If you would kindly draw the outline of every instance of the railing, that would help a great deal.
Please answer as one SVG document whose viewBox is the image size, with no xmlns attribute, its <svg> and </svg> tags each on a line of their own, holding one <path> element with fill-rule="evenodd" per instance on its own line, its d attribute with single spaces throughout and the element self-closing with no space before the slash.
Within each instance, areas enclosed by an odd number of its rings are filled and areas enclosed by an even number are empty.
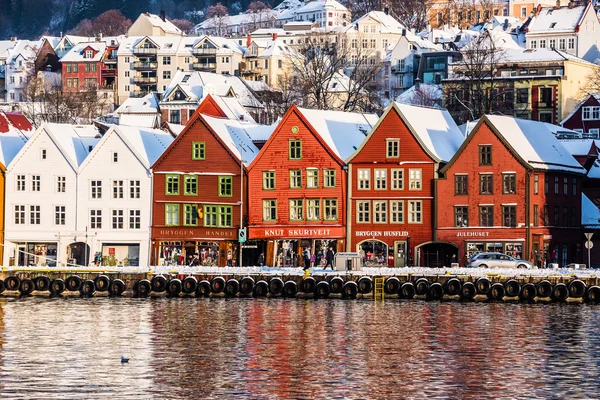
<svg viewBox="0 0 600 400">
<path fill-rule="evenodd" d="M 141 55 L 150 54 L 157 54 L 157 49 L 155 48 L 134 48 L 133 51 L 134 54 L 143 54 Z"/>
<path fill-rule="evenodd" d="M 192 66 L 193 69 L 196 70 L 202 71 L 207 70 L 215 70 L 216 68 L 216 63 L 193 63 Z"/>
<path fill-rule="evenodd" d="M 192 49 L 192 54 L 197 55 L 213 55 L 217 53 L 217 49 L 215 48 L 196 48 Z"/>
<path fill-rule="evenodd" d="M 157 77 L 148 77 L 134 76 L 133 79 L 134 83 L 137 84 L 156 84 L 157 82 Z"/>
<path fill-rule="evenodd" d="M 117 69 L 115 68 L 111 68 L 109 69 L 103 69 L 101 72 L 101 76 L 108 76 L 110 77 L 117 76 Z"/>
<path fill-rule="evenodd" d="M 140 70 L 153 70 L 157 69 L 159 63 L 155 62 L 141 62 L 137 61 L 139 62 L 134 62 L 132 65 L 133 69 Z"/>
</svg>

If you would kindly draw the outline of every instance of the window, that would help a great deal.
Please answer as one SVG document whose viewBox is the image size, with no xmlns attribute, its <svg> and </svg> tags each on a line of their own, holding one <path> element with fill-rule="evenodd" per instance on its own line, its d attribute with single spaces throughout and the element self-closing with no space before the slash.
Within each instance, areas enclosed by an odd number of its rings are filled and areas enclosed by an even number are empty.
<svg viewBox="0 0 600 400">
<path fill-rule="evenodd" d="M 56 177 L 57 189 L 56 189 L 58 193 L 65 193 L 66 191 L 66 177 L 62 177 L 58 176 L 60 177 Z"/>
<path fill-rule="evenodd" d="M 179 175 L 168 174 L 167 176 L 166 174 L 166 194 L 169 195 L 178 195 L 179 193 Z"/>
<path fill-rule="evenodd" d="M 15 224 L 18 225 L 24 225 L 25 223 L 25 205 L 16 205 L 14 206 L 14 210 Z"/>
<path fill-rule="evenodd" d="M 586 107 L 582 107 L 582 119 L 585 120 L 600 120 L 600 106 L 584 106 Z"/>
<path fill-rule="evenodd" d="M 231 227 L 232 225 L 232 206 L 219 206 L 218 209 L 219 223 L 219 227 Z"/>
<path fill-rule="evenodd" d="M 573 38 L 569 38 L 568 41 L 568 48 L 569 50 L 573 50 L 575 47 L 575 39 Z"/>
<path fill-rule="evenodd" d="M 577 180 L 574 176 L 572 179 L 572 195 L 575 196 L 577 195 Z"/>
<path fill-rule="evenodd" d="M 455 206 L 454 209 L 455 223 L 455 227 L 468 227 L 468 207 L 464 206 Z"/>
<path fill-rule="evenodd" d="M 569 207 L 565 206 L 563 208 L 563 226 L 569 226 L 568 208 Z"/>
<path fill-rule="evenodd" d="M 318 199 L 308 199 L 306 200 L 307 206 L 307 212 L 306 219 L 309 220 L 315 221 L 316 220 L 320 220 L 320 200 Z"/>
<path fill-rule="evenodd" d="M 55 225 L 65 225 L 66 223 L 66 206 L 55 206 Z"/>
<path fill-rule="evenodd" d="M 45 160 L 46 158 L 47 160 L 47 151 L 46 149 L 42 149 L 41 152 L 41 159 Z"/>
<path fill-rule="evenodd" d="M 218 219 L 217 221 L 218 213 L 217 206 L 213 205 L 204 205 L 204 226 L 207 227 L 216 227 L 218 224 Z"/>
<path fill-rule="evenodd" d="M 307 182 L 306 187 L 309 188 L 318 188 L 319 178 L 319 173 L 318 169 L 307 169 L 306 173 L 307 175 Z"/>
<path fill-rule="evenodd" d="M 40 191 L 41 189 L 41 179 L 40 175 L 33 175 L 32 178 L 32 191 Z"/>
<path fill-rule="evenodd" d="M 175 124 L 180 124 L 181 122 L 181 110 L 170 110 L 169 115 L 169 122 Z"/>
<path fill-rule="evenodd" d="M 324 172 L 324 187 L 327 188 L 332 188 L 336 187 L 336 170 L 332 169 L 325 169 Z"/>
<path fill-rule="evenodd" d="M 205 142 L 193 142 L 192 145 L 192 159 L 195 160 L 205 160 Z"/>
<path fill-rule="evenodd" d="M 274 199 L 266 199 L 268 200 L 263 200 L 263 221 L 277 221 L 277 201 Z"/>
<path fill-rule="evenodd" d="M 455 194 L 458 195 L 464 195 L 468 194 L 468 175 L 455 175 Z"/>
<path fill-rule="evenodd" d="M 118 154 L 117 152 L 113 152 L 112 155 L 112 161 L 113 163 L 117 163 L 118 161 Z"/>
<path fill-rule="evenodd" d="M 328 221 L 335 221 L 338 219 L 337 206 L 337 199 L 325 199 L 323 200 L 324 204 L 324 219 Z"/>
<path fill-rule="evenodd" d="M 576 207 L 572 207 L 572 211 L 571 216 L 572 220 L 571 222 L 571 226 L 577 226 L 579 225 L 577 208 Z"/>
<path fill-rule="evenodd" d="M 302 159 L 302 144 L 301 140 L 290 140 L 289 143 L 289 159 L 292 160 L 297 160 Z"/>
<path fill-rule="evenodd" d="M 537 48 L 537 42 L 536 40 L 532 40 L 530 43 L 530 48 L 535 49 Z"/>
<path fill-rule="evenodd" d="M 534 227 L 538 227 L 539 225 L 539 205 L 535 204 L 534 206 L 533 204 L 533 225 Z"/>
<path fill-rule="evenodd" d="M 559 206 L 554 206 L 554 212 L 553 216 L 554 222 L 554 226 L 558 226 L 559 224 Z"/>
<path fill-rule="evenodd" d="M 546 40 L 540 40 L 540 48 L 546 48 Z"/>
<path fill-rule="evenodd" d="M 408 223 L 418 224 L 422 223 L 422 201 L 408 201 Z"/>
<path fill-rule="evenodd" d="M 556 47 L 556 40 L 554 39 L 550 39 L 549 42 L 549 46 L 551 49 L 555 49 Z"/>
<path fill-rule="evenodd" d="M 88 73 L 90 72 L 90 65 L 91 64 L 87 63 L 85 65 L 85 72 Z M 86 54 L 87 56 L 87 51 Z"/>
<path fill-rule="evenodd" d="M 129 181 L 130 193 L 130 199 L 139 199 L 140 197 L 141 183 L 139 180 L 131 180 Z"/>
<path fill-rule="evenodd" d="M 534 194 L 538 194 L 539 192 L 539 174 L 534 174 Z"/>
<path fill-rule="evenodd" d="M 275 171 L 263 171 L 263 189 L 266 190 L 274 190 L 276 186 L 275 185 Z"/>
<path fill-rule="evenodd" d="M 124 198 L 124 181 L 120 180 L 114 180 L 112 184 L 113 190 L 113 194 L 112 198 L 115 199 L 120 199 Z"/>
<path fill-rule="evenodd" d="M 171 79 L 171 71 L 163 71 L 163 79 Z"/>
<path fill-rule="evenodd" d="M 559 191 L 559 177 L 557 176 L 555 176 L 554 181 L 554 194 L 557 195 Z"/>
<path fill-rule="evenodd" d="M 523 7 L 522 5 L 521 10 L 521 18 L 526 18 L 527 16 L 527 7 Z"/>
<path fill-rule="evenodd" d="M 548 205 L 544 205 L 543 222 L 545 226 L 548 226 L 549 224 L 549 207 Z"/>
<path fill-rule="evenodd" d="M 31 205 L 30 208 L 30 224 L 33 225 L 39 225 L 41 222 L 41 215 L 40 208 L 42 208 L 38 205 Z"/>
<path fill-rule="evenodd" d="M 141 227 L 141 210 L 129 210 L 129 229 L 140 229 Z"/>
<path fill-rule="evenodd" d="M 516 192 L 516 174 L 512 173 L 504 173 L 503 176 L 503 194 L 515 194 Z"/>
<path fill-rule="evenodd" d="M 302 188 L 302 171 L 300 170 L 290 170 L 290 188 Z"/>
<path fill-rule="evenodd" d="M 231 197 L 232 195 L 232 177 L 230 176 L 220 176 L 219 179 L 219 196 L 224 197 Z"/>
<path fill-rule="evenodd" d="M 490 145 L 480 145 L 479 148 L 479 165 L 492 165 L 492 146 Z"/>
<path fill-rule="evenodd" d="M 165 56 L 164 58 L 163 56 L 162 64 L 165 65 L 171 65 L 171 57 L 169 56 Z"/>
<path fill-rule="evenodd" d="M 358 169 L 358 189 L 361 190 L 366 190 L 370 189 L 370 169 Z"/>
<path fill-rule="evenodd" d="M 198 212 L 198 205 L 194 204 L 184 204 L 183 207 L 183 218 L 184 216 L 183 225 L 186 226 L 197 226 L 198 224 L 199 213 Z"/>
<path fill-rule="evenodd" d="M 502 206 L 503 220 L 503 226 L 506 227 L 516 227 L 516 206 L 510 205 L 508 206 Z"/>
<path fill-rule="evenodd" d="M 391 169 L 391 189 L 394 190 L 403 190 L 403 174 L 404 170 L 402 169 Z"/>
<path fill-rule="evenodd" d="M 290 199 L 290 214 L 289 216 L 291 221 L 300 221 L 304 219 L 303 214 L 303 200 L 301 199 Z"/>
<path fill-rule="evenodd" d="M 102 210 L 90 210 L 90 225 L 91 229 L 102 229 Z"/>
<path fill-rule="evenodd" d="M 102 182 L 100 181 L 91 181 L 90 184 L 91 194 L 91 198 L 94 199 L 101 199 L 102 197 Z"/>
<path fill-rule="evenodd" d="M 480 177 L 480 194 L 493 194 L 493 174 L 481 174 Z"/>
<path fill-rule="evenodd" d="M 422 186 L 421 178 L 422 174 L 422 170 L 420 169 L 409 169 L 409 190 L 421 190 Z"/>
<path fill-rule="evenodd" d="M 66 71 L 67 73 L 71 73 L 72 69 L 71 64 L 66 64 Z"/>
<path fill-rule="evenodd" d="M 494 222 L 493 207 L 492 205 L 487 205 L 485 206 L 480 206 L 479 209 L 479 214 L 480 226 L 485 227 L 489 227 L 494 226 Z"/>
<path fill-rule="evenodd" d="M 168 226 L 179 226 L 179 204 L 165 204 L 165 225 Z"/>
<path fill-rule="evenodd" d="M 374 217 L 373 222 L 376 223 L 387 223 L 387 201 L 373 201 L 373 207 L 374 211 L 373 216 Z"/>
<path fill-rule="evenodd" d="M 520 104 L 525 104 L 529 103 L 529 89 L 527 88 L 521 88 L 517 89 L 517 103 Z"/>
<path fill-rule="evenodd" d="M 25 187 L 26 183 L 25 181 L 26 179 L 25 175 L 17 175 L 16 180 L 16 190 L 19 191 L 25 191 Z"/>
<path fill-rule="evenodd" d="M 563 193 L 564 195 L 568 195 L 568 179 L 567 177 L 563 177 Z"/>
<path fill-rule="evenodd" d="M 404 223 L 404 202 L 399 200 L 391 200 L 390 203 L 390 223 L 396 224 L 400 224 Z"/>
<path fill-rule="evenodd" d="M 383 190 L 387 189 L 387 170 L 383 169 L 375 169 L 374 171 L 375 185 L 375 189 L 379 190 Z"/>
<path fill-rule="evenodd" d="M 563 37 L 563 39 L 559 39 L 559 50 L 565 50 L 566 48 L 566 41 Z"/>
<path fill-rule="evenodd" d="M 387 158 L 398 158 L 399 156 L 399 144 L 400 140 L 398 139 L 387 139 Z"/>
<path fill-rule="evenodd" d="M 124 210 L 112 210 L 112 229 L 123 229 L 124 227 Z"/>
<path fill-rule="evenodd" d="M 357 201 L 357 223 L 369 223 L 370 221 L 370 202 L 368 201 Z"/>
</svg>

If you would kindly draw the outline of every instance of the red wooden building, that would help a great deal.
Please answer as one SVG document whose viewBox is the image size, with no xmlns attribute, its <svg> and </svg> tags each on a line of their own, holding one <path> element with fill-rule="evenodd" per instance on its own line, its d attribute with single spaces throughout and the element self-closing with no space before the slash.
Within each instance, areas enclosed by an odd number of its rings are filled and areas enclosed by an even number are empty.
<svg viewBox="0 0 600 400">
<path fill-rule="evenodd" d="M 585 171 L 560 143 L 546 124 L 540 122 L 500 116 L 484 116 L 469 135 L 457 153 L 441 171 L 444 177 L 437 181 L 437 240 L 457 244 L 460 256 L 458 261 L 464 266 L 472 254 L 484 251 L 503 252 L 518 258 L 529 260 L 541 265 L 545 262 L 557 262 L 561 265 L 581 260 L 583 240 L 581 225 L 581 184 Z"/>
<path fill-rule="evenodd" d="M 585 134 L 592 138 L 600 138 L 600 93 L 596 93 L 589 95 L 576 106 L 575 109 L 560 123 L 564 127 L 573 130 L 579 133 Z"/>
<path fill-rule="evenodd" d="M 73 92 L 77 92 L 90 87 L 95 87 L 101 89 L 109 89 L 113 90 L 116 86 L 117 68 L 117 60 L 116 53 L 118 46 L 109 46 L 104 42 L 91 42 L 77 44 L 66 54 L 61 58 L 62 68 L 62 83 L 64 91 Z"/>
<path fill-rule="evenodd" d="M 347 221 L 349 239 L 348 251 L 361 252 L 367 264 L 386 265 L 398 267 L 415 264 L 419 265 L 436 266 L 444 264 L 441 249 L 447 245 L 434 242 L 434 184 L 439 168 L 452 157 L 463 141 L 463 136 L 447 111 L 443 110 L 392 103 L 363 143 L 348 161 L 349 197 L 349 209 Z M 455 248 L 451 246 L 448 258 Z"/>
<path fill-rule="evenodd" d="M 336 251 L 343 251 L 346 247 L 345 239 L 346 235 L 345 219 L 346 207 L 346 174 L 344 160 L 351 155 L 365 138 L 377 121 L 377 115 L 301 109 L 292 105 L 248 169 L 249 183 L 249 237 L 260 252 L 264 252 L 266 265 L 282 266 L 300 265 L 300 255 L 307 247 L 316 256 L 318 264 L 327 248 L 331 247 Z"/>
<path fill-rule="evenodd" d="M 243 164 L 251 162 L 258 152 L 246 130 L 251 124 L 244 125 L 237 121 L 195 113 L 184 129 L 153 166 L 153 209 L 151 243 L 151 262 L 155 265 L 175 263 L 189 263 L 196 255 L 201 265 L 239 265 L 238 230 L 240 226 L 240 212 L 246 209 L 246 178 L 242 190 L 240 180 L 245 171 Z"/>
</svg>

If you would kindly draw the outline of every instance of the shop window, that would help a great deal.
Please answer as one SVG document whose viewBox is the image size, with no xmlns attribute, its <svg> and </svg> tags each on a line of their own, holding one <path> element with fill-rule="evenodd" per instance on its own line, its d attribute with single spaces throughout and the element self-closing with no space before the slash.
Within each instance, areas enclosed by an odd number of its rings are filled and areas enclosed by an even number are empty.
<svg viewBox="0 0 600 400">
<path fill-rule="evenodd" d="M 400 140 L 398 139 L 389 139 L 385 142 L 387 142 L 387 158 L 399 158 L 399 146 Z"/>
<path fill-rule="evenodd" d="M 205 149 L 205 142 L 193 142 L 192 145 L 192 159 L 195 160 L 205 160 L 205 154 L 206 156 Z"/>
<path fill-rule="evenodd" d="M 115 199 L 120 199 L 124 198 L 124 181 L 122 180 L 113 180 L 112 184 L 113 190 L 113 194 L 112 198 Z"/>
<path fill-rule="evenodd" d="M 169 174 L 165 175 L 166 181 L 166 185 L 165 189 L 167 195 L 178 195 L 179 193 L 179 175 Z"/>
<path fill-rule="evenodd" d="M 198 210 L 198 205 L 194 204 L 184 204 L 183 207 L 183 225 L 186 226 L 197 226 L 198 224 L 199 215 Z"/>
<path fill-rule="evenodd" d="M 515 194 L 516 192 L 516 174 L 512 173 L 503 173 L 503 194 Z"/>
<path fill-rule="evenodd" d="M 516 206 L 510 205 L 506 206 L 502 206 L 503 226 L 506 227 L 516 227 Z"/>
<path fill-rule="evenodd" d="M 263 171 L 263 189 L 266 190 L 274 190 L 275 188 L 275 175 L 276 175 L 275 171 Z"/>
<path fill-rule="evenodd" d="M 408 223 L 417 224 L 421 224 L 422 222 L 422 201 L 408 201 Z"/>
<path fill-rule="evenodd" d="M 391 189 L 394 190 L 403 190 L 403 175 L 404 169 L 391 169 Z"/>
<path fill-rule="evenodd" d="M 373 201 L 373 211 L 374 209 L 373 216 L 373 222 L 376 223 L 387 223 L 387 201 Z"/>
<path fill-rule="evenodd" d="M 124 211 L 119 209 L 115 209 L 117 210 L 112 210 L 112 229 L 123 229 L 124 227 Z"/>
<path fill-rule="evenodd" d="M 165 204 L 165 225 L 168 226 L 179 226 L 179 204 Z"/>
<path fill-rule="evenodd" d="M 375 185 L 375 189 L 379 190 L 383 190 L 387 189 L 387 170 L 385 169 L 375 169 L 374 171 Z"/>
<path fill-rule="evenodd" d="M 290 170 L 290 188 L 302 188 L 302 171 L 300 170 Z"/>
<path fill-rule="evenodd" d="M 102 229 L 102 210 L 96 209 L 94 210 L 90 210 L 90 225 L 91 229 Z"/>
<path fill-rule="evenodd" d="M 390 222 L 396 224 L 403 224 L 404 222 L 404 202 L 399 200 L 391 200 L 390 203 Z"/>
<path fill-rule="evenodd" d="M 320 199 L 308 199 L 306 200 L 307 206 L 306 219 L 312 221 L 316 221 L 320 220 Z"/>
<path fill-rule="evenodd" d="M 422 170 L 420 169 L 409 169 L 409 190 L 421 190 L 422 188 Z"/>
<path fill-rule="evenodd" d="M 302 141 L 300 140 L 290 140 L 289 143 L 289 159 L 292 160 L 298 160 L 302 159 Z"/>
<path fill-rule="evenodd" d="M 370 202 L 368 201 L 357 201 L 357 223 L 369 223 L 370 221 Z"/>
<path fill-rule="evenodd" d="M 479 148 L 479 165 L 492 165 L 492 146 L 490 145 L 480 145 Z"/>
<path fill-rule="evenodd" d="M 291 221 L 301 221 L 304 219 L 303 212 L 303 199 L 290 199 L 290 213 L 289 217 Z"/>
<path fill-rule="evenodd" d="M 337 203 L 337 199 L 324 199 L 324 219 L 328 221 L 337 221 L 338 219 Z"/>
<path fill-rule="evenodd" d="M 319 176 L 319 171 L 318 169 L 314 169 L 310 168 L 312 169 L 307 169 L 306 173 L 307 181 L 306 187 L 309 188 L 318 188 Z"/>
<path fill-rule="evenodd" d="M 468 207 L 464 206 L 457 206 L 454 208 L 455 222 L 455 227 L 467 227 L 469 226 L 468 221 Z"/>
<path fill-rule="evenodd" d="M 140 229 L 141 227 L 141 210 L 137 209 L 138 210 L 129 210 L 129 229 Z"/>
<path fill-rule="evenodd" d="M 361 190 L 366 190 L 370 189 L 370 169 L 358 169 L 358 189 Z"/>
<path fill-rule="evenodd" d="M 455 194 L 458 195 L 467 195 L 468 193 L 468 175 L 455 175 Z"/>
<path fill-rule="evenodd" d="M 230 176 L 220 176 L 219 179 L 219 196 L 222 197 L 231 197 L 232 195 L 232 177 Z"/>
<path fill-rule="evenodd" d="M 325 169 L 324 172 L 324 187 L 328 188 L 332 188 L 336 187 L 336 170 L 332 169 Z"/>
<path fill-rule="evenodd" d="M 267 200 L 263 200 L 263 221 L 271 222 L 273 221 L 277 221 L 277 201 L 274 199 L 265 199 Z"/>
<path fill-rule="evenodd" d="M 488 205 L 484 206 L 480 206 L 479 209 L 479 214 L 480 226 L 485 227 L 490 227 L 494 226 L 494 207 L 491 205 Z"/>
</svg>

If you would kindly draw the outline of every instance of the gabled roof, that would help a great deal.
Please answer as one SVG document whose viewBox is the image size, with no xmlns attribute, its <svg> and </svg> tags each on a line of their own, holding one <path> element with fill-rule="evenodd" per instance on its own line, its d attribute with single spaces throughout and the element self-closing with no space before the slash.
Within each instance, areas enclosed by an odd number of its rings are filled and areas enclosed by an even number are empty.
<svg viewBox="0 0 600 400">
<path fill-rule="evenodd" d="M 303 13 L 330 10 L 330 9 L 338 11 L 348 11 L 348 9 L 344 6 L 338 2 L 334 0 L 316 0 L 310 2 L 296 10 L 296 13 Z"/>
<path fill-rule="evenodd" d="M 0 161 L 1 169 L 5 170 L 7 165 L 9 165 L 14 158 L 25 145 L 27 141 L 26 137 L 17 133 L 12 133 L 0 134 Z"/>
<path fill-rule="evenodd" d="M 5 113 L 0 111 L 0 134 L 15 133 L 26 135 L 31 134 L 33 127 L 28 119 L 23 114 L 19 113 L 10 113 L 12 112 Z"/>
<path fill-rule="evenodd" d="M 208 94 L 202 101 L 198 108 L 205 102 L 211 103 L 219 112 L 219 117 L 248 122 L 255 123 L 254 119 L 243 106 L 236 97 L 231 97 L 213 96 Z"/>
<path fill-rule="evenodd" d="M 581 208 L 581 223 L 584 227 L 593 228 L 597 229 L 600 228 L 600 210 L 583 192 L 581 196 L 582 201 Z"/>
<path fill-rule="evenodd" d="M 549 33 L 561 33 L 574 32 L 576 31 L 589 7 L 591 7 L 591 3 L 572 7 L 564 6 L 559 8 L 553 7 L 542 7 L 538 14 L 533 18 L 528 27 L 528 34 Z"/>
<path fill-rule="evenodd" d="M 594 93 L 587 95 L 583 100 L 578 103 L 575 107 L 560 123 L 562 125 L 575 115 L 580 109 L 590 98 L 594 98 L 599 105 L 600 103 L 600 93 Z"/>
<path fill-rule="evenodd" d="M 600 142 L 600 140 L 589 139 L 560 139 L 560 142 L 571 155 L 576 156 L 598 156 L 599 154 L 598 150 L 599 148 L 596 142 Z"/>
<path fill-rule="evenodd" d="M 183 42 L 189 42 L 191 38 L 193 43 L 192 48 L 197 48 L 205 41 L 209 41 L 215 46 L 217 50 L 217 54 L 225 54 L 234 53 L 243 54 L 244 52 L 243 48 L 234 40 L 217 36 L 212 36 L 204 35 L 203 37 L 197 38 L 190 37 L 183 40 Z"/>
<path fill-rule="evenodd" d="M 69 50 L 60 60 L 60 62 L 96 62 L 102 60 L 105 53 L 107 47 L 105 42 L 83 42 L 76 45 Z M 95 53 L 92 58 L 85 58 L 85 51 L 89 48 L 96 52 Z"/>
<path fill-rule="evenodd" d="M 161 28 L 164 32 L 176 34 L 180 35 L 184 35 L 182 31 L 170 21 L 165 18 L 164 22 L 160 16 L 154 14 L 144 13 L 139 16 L 141 17 L 145 17 L 153 26 Z"/>
</svg>

